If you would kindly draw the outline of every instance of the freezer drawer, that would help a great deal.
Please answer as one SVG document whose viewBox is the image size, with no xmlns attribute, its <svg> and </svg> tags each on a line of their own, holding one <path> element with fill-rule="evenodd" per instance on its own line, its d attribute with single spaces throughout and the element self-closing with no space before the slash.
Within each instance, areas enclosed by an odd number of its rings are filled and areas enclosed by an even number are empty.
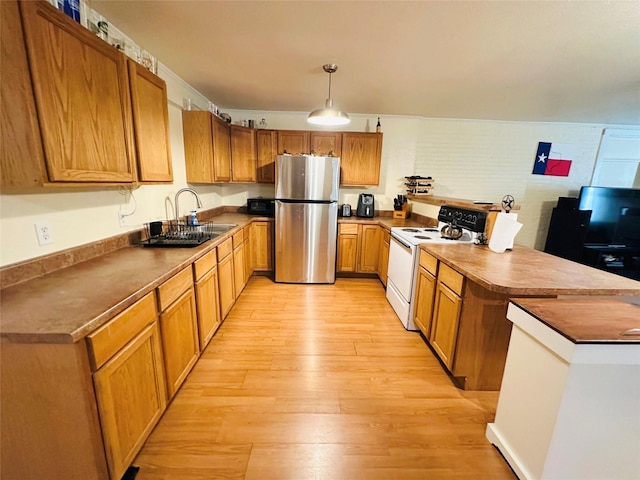
<svg viewBox="0 0 640 480">
<path fill-rule="evenodd" d="M 275 282 L 294 283 L 335 283 L 335 274 L 337 229 L 337 203 L 289 203 L 276 200 L 275 215 Z"/>
<path fill-rule="evenodd" d="M 336 157 L 292 156 L 277 156 L 276 169 L 276 199 L 304 200 L 313 201 L 337 201 L 340 169 L 340 160 Z"/>
</svg>

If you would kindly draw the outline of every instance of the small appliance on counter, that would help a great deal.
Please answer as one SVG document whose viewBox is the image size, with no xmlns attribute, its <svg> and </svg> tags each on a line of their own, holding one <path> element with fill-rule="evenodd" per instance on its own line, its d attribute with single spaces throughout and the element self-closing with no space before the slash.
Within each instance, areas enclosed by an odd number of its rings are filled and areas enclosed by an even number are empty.
<svg viewBox="0 0 640 480">
<path fill-rule="evenodd" d="M 370 194 L 363 193 L 359 195 L 358 204 L 356 212 L 356 217 L 372 218 L 374 215 L 374 195 Z"/>
<path fill-rule="evenodd" d="M 247 213 L 253 215 L 258 215 L 270 217 L 273 217 L 275 212 L 275 199 L 258 197 L 259 198 L 253 198 L 247 199 Z"/>
<path fill-rule="evenodd" d="M 352 209 L 350 204 L 343 204 L 339 206 L 339 208 L 338 213 L 339 217 L 351 217 L 352 215 Z"/>
</svg>

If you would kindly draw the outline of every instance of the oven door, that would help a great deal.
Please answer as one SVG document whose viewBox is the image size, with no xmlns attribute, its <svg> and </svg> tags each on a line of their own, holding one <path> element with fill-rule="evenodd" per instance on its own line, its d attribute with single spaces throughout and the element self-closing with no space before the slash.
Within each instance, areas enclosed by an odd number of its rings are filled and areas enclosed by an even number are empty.
<svg viewBox="0 0 640 480">
<path fill-rule="evenodd" d="M 416 252 L 416 247 L 405 243 L 401 240 L 392 235 L 390 244 L 388 268 L 388 280 L 392 281 L 397 291 L 407 303 L 411 303 L 412 297 L 414 269 L 414 264 Z"/>
</svg>

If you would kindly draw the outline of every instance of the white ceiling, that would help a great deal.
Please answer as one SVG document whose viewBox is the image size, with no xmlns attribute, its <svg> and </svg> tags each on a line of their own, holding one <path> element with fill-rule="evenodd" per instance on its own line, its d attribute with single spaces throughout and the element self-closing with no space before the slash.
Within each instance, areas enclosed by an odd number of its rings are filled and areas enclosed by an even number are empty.
<svg viewBox="0 0 640 480">
<path fill-rule="evenodd" d="M 640 1 L 225 1 L 91 0 L 90 5 L 195 88 L 223 109 L 310 111 L 323 106 L 328 92 L 328 75 L 321 69 L 324 63 L 335 63 L 340 67 L 332 78 L 332 95 L 335 105 L 347 112 L 380 115 L 414 115 L 422 117 L 594 123 L 640 125 Z"/>
</svg>

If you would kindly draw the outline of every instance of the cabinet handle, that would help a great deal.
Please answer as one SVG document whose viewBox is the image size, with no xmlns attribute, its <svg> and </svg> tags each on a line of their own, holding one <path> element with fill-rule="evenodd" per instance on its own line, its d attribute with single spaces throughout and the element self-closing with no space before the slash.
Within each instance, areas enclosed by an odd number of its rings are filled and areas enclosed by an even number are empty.
<svg viewBox="0 0 640 480">
<path fill-rule="evenodd" d="M 619 335 L 624 336 L 633 336 L 640 335 L 640 328 L 633 328 L 629 329 L 620 333 Z"/>
</svg>

